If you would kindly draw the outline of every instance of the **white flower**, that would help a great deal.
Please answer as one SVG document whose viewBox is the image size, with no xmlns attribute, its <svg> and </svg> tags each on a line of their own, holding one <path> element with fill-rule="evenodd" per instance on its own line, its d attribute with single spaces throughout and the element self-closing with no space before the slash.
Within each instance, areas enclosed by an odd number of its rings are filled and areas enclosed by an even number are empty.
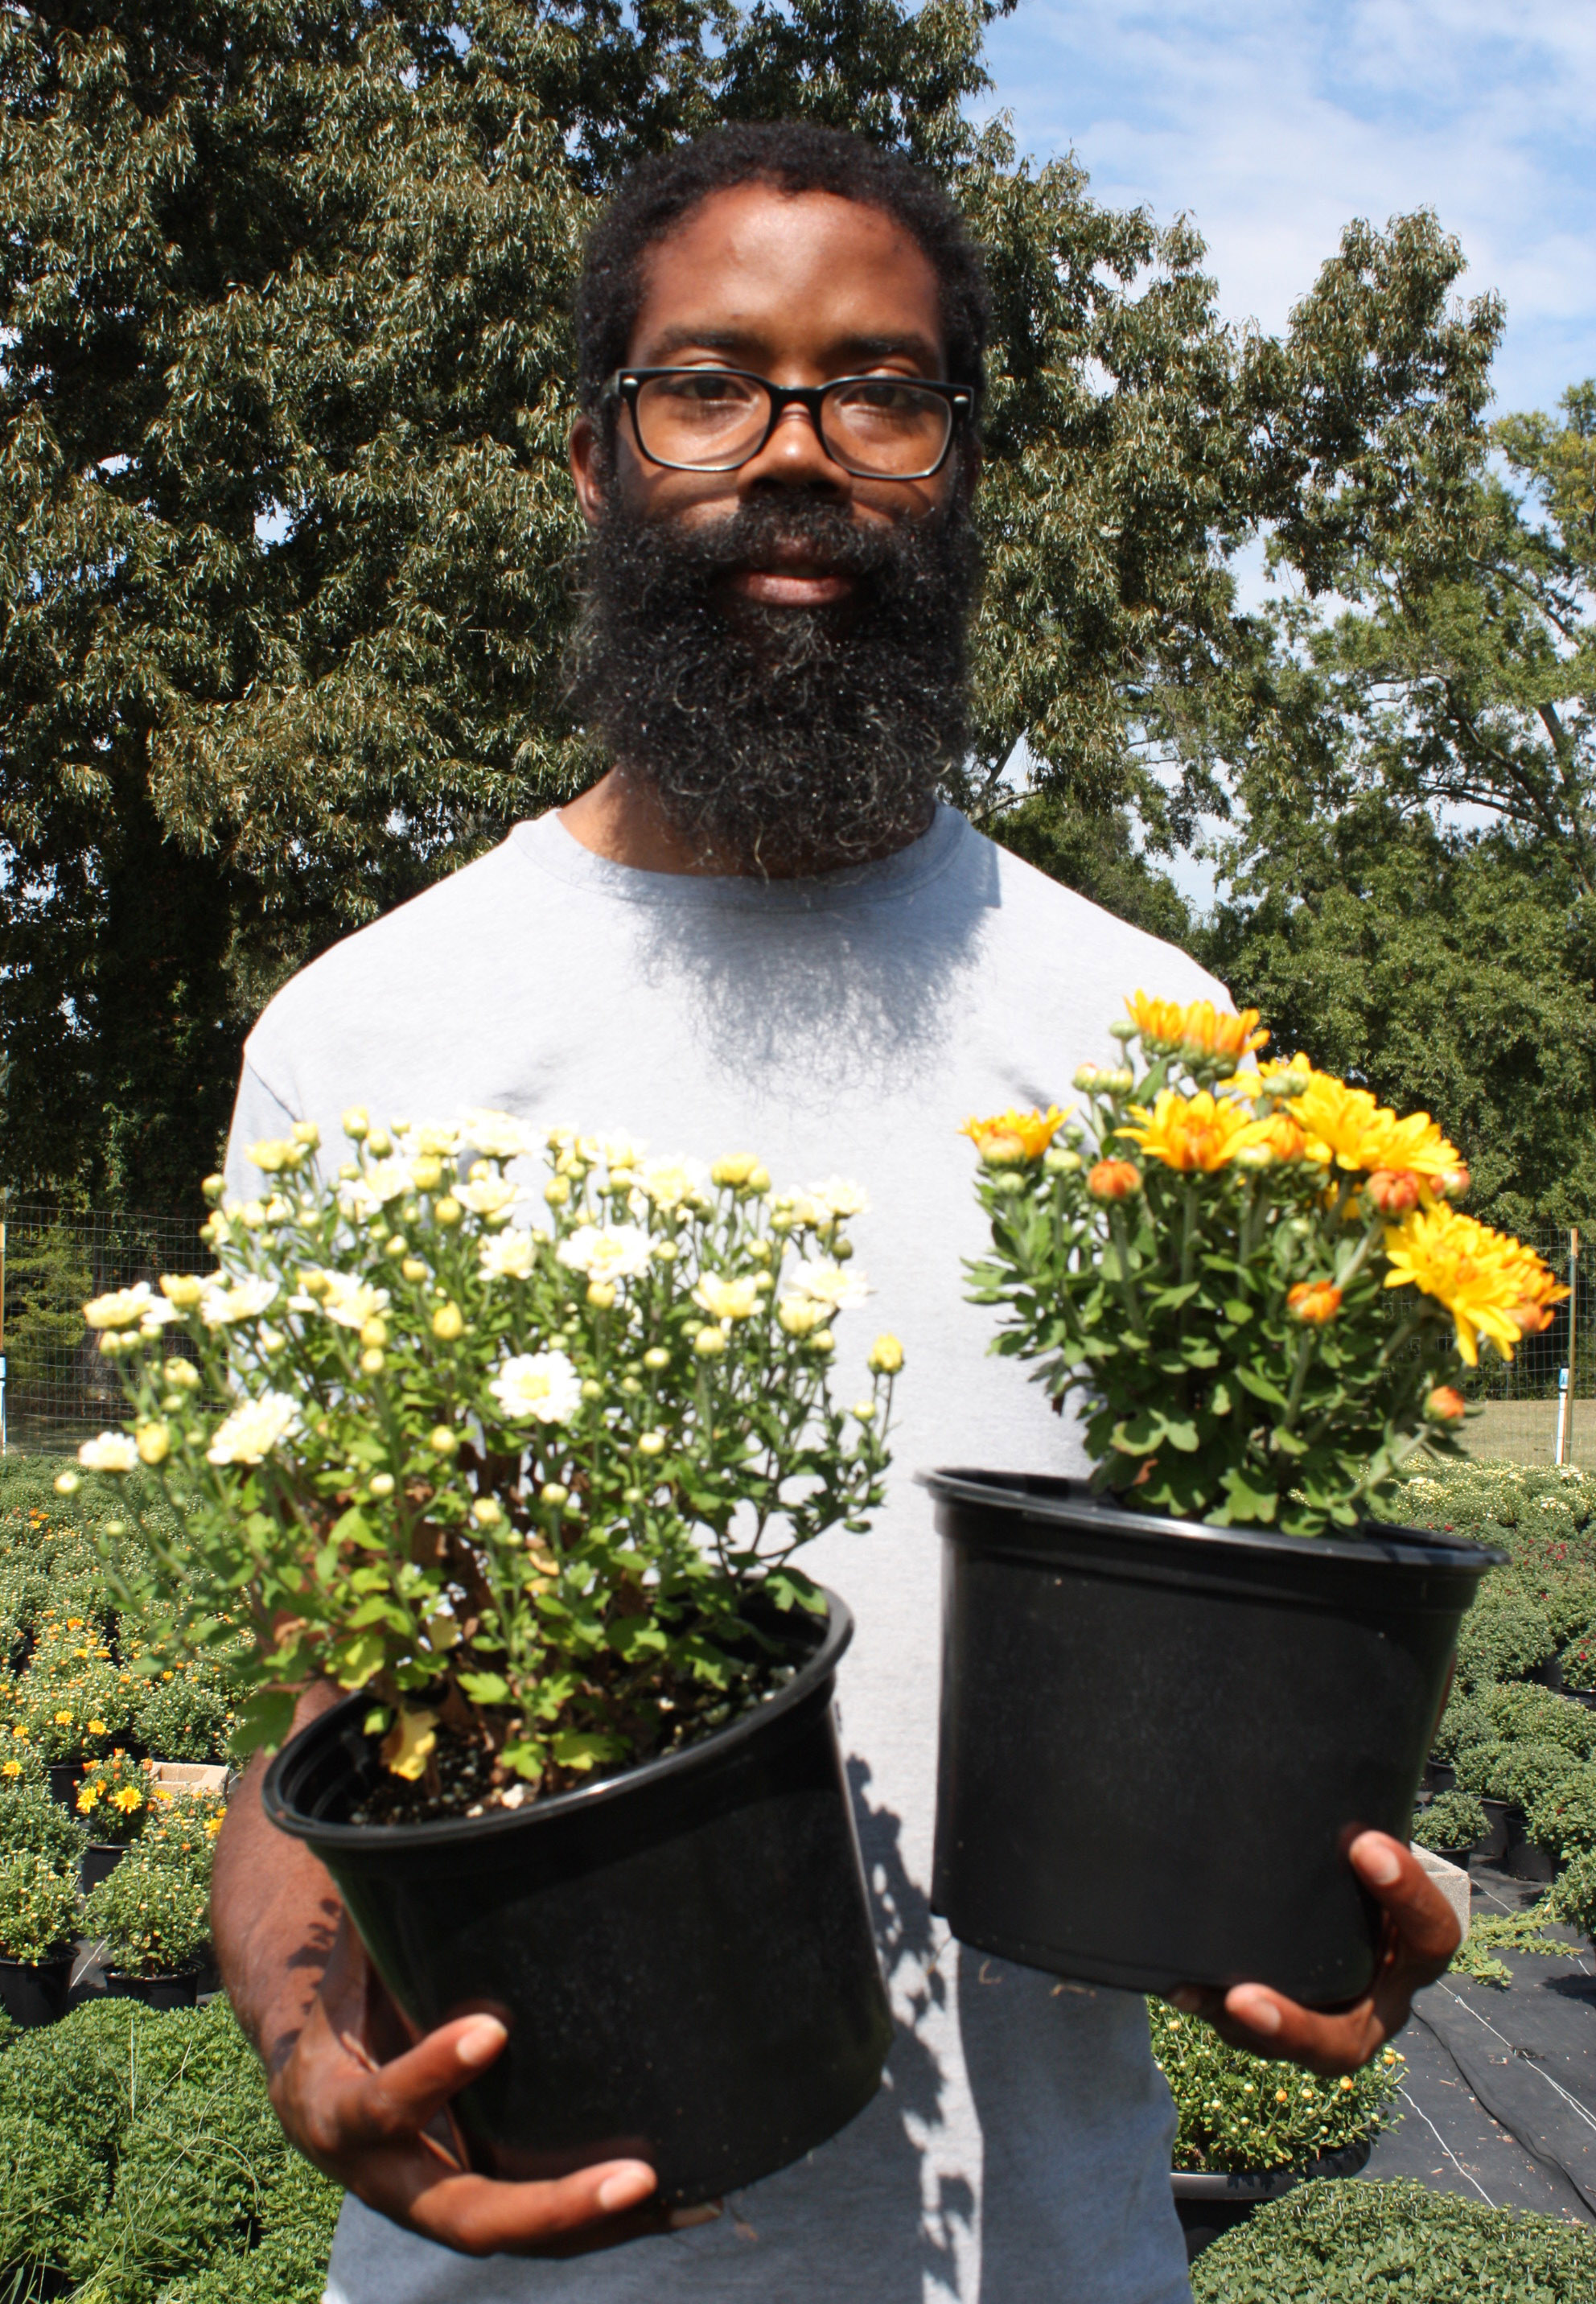
<svg viewBox="0 0 1596 2304">
<path fill-rule="evenodd" d="M 828 1210 L 834 1218 L 845 1218 L 866 1213 L 869 1205 L 867 1196 L 860 1185 L 836 1176 L 811 1187 L 811 1198 Z"/>
<path fill-rule="evenodd" d="M 872 1292 L 862 1271 L 819 1258 L 806 1258 L 789 1275 L 789 1289 L 831 1310 L 847 1309 L 862 1303 Z"/>
<path fill-rule="evenodd" d="M 153 1336 L 167 1325 L 180 1317 L 178 1307 L 164 1298 L 152 1300 L 140 1320 L 140 1334 L 145 1336 Z"/>
<path fill-rule="evenodd" d="M 216 1427 L 207 1453 L 207 1460 L 214 1465 L 259 1465 L 283 1438 L 299 1427 L 299 1411 L 295 1402 L 286 1394 L 268 1390 L 254 1400 L 247 1401 Z"/>
<path fill-rule="evenodd" d="M 623 1131 L 611 1134 L 601 1135 L 598 1140 L 604 1160 L 611 1171 L 633 1169 L 642 1161 L 646 1151 L 646 1141 L 632 1138 Z"/>
<path fill-rule="evenodd" d="M 517 1186 L 503 1179 L 486 1178 L 477 1182 L 456 1186 L 453 1196 L 472 1212 L 483 1217 L 491 1217 L 501 1215 L 514 1206 L 520 1196 Z"/>
<path fill-rule="evenodd" d="M 678 1156 L 657 1159 L 645 1164 L 641 1172 L 641 1183 L 649 1200 L 659 1209 L 670 1211 L 700 1192 L 708 1182 L 708 1172 L 700 1162 Z"/>
<path fill-rule="evenodd" d="M 506 1360 L 489 1387 L 506 1418 L 515 1419 L 532 1418 L 542 1423 L 565 1423 L 576 1411 L 581 1402 L 581 1384 L 572 1362 L 564 1352 L 557 1351 L 515 1356 Z"/>
<path fill-rule="evenodd" d="M 750 1317 L 759 1307 L 760 1293 L 758 1276 L 731 1277 L 705 1273 L 692 1292 L 693 1300 L 715 1319 L 739 1321 Z"/>
<path fill-rule="evenodd" d="M 340 1183 L 337 1198 L 341 1212 L 352 1224 L 363 1224 L 378 1214 L 382 1203 L 362 1176 Z"/>
<path fill-rule="evenodd" d="M 484 1275 L 490 1278 L 507 1277 L 525 1280 L 531 1275 L 535 1259 L 535 1244 L 531 1234 L 526 1230 L 513 1230 L 483 1240 L 480 1249 L 480 1264 Z"/>
<path fill-rule="evenodd" d="M 348 1274 L 327 1272 L 323 1276 L 327 1284 L 319 1308 L 335 1324 L 358 1330 L 370 1318 L 378 1317 L 388 1309 L 391 1301 L 389 1291 L 374 1287 Z"/>
<path fill-rule="evenodd" d="M 91 1300 L 84 1309 L 84 1317 L 89 1327 L 98 1330 L 123 1330 L 140 1325 L 157 1301 L 148 1283 L 141 1281 L 129 1288 L 108 1292 Z"/>
<path fill-rule="evenodd" d="M 410 1162 L 397 1158 L 377 1162 L 366 1171 L 362 1181 L 379 1203 L 384 1205 L 410 1192 L 415 1188 Z"/>
<path fill-rule="evenodd" d="M 535 1140 L 530 1131 L 512 1114 L 488 1109 L 475 1108 L 464 1114 L 459 1124 L 460 1139 L 486 1158 L 496 1161 L 505 1161 L 524 1156 L 535 1149 Z"/>
<path fill-rule="evenodd" d="M 458 1147 L 460 1131 L 456 1126 L 437 1123 L 423 1123 L 415 1130 L 414 1151 L 421 1156 L 439 1158 L 452 1156 Z"/>
<path fill-rule="evenodd" d="M 274 1302 L 279 1293 L 277 1284 L 263 1276 L 247 1275 L 229 1284 L 216 1283 L 208 1283 L 200 1303 L 200 1318 L 206 1326 L 212 1329 L 258 1317 Z"/>
<path fill-rule="evenodd" d="M 136 1469 L 139 1460 L 136 1442 L 129 1435 L 105 1431 L 94 1439 L 84 1441 L 78 1452 L 78 1462 L 87 1470 L 106 1473 L 127 1473 Z"/>
<path fill-rule="evenodd" d="M 648 1267 L 653 1245 L 647 1231 L 635 1224 L 600 1227 L 585 1224 L 576 1228 L 556 1249 L 556 1260 L 564 1266 L 584 1273 L 591 1281 L 602 1283 L 636 1276 Z"/>
</svg>

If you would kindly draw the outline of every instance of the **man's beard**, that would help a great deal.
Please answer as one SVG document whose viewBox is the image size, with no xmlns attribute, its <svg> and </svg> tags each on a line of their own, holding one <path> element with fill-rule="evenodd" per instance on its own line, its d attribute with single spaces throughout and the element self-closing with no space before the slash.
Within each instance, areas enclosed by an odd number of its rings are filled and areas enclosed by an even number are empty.
<svg viewBox="0 0 1596 2304">
<path fill-rule="evenodd" d="M 710 527 L 637 519 L 612 497 L 592 538 L 573 657 L 573 699 L 624 771 L 649 785 L 667 822 L 705 860 L 732 870 L 780 874 L 830 870 L 887 853 L 926 829 L 939 775 L 962 758 L 965 745 L 966 634 L 981 572 L 979 544 L 961 498 L 941 517 L 867 527 L 836 505 L 799 496 L 754 498 Z M 771 546 L 797 540 L 814 548 L 826 569 L 854 579 L 844 601 L 815 609 L 767 606 L 737 598 L 727 580 L 740 569 L 768 564 Z"/>
</svg>

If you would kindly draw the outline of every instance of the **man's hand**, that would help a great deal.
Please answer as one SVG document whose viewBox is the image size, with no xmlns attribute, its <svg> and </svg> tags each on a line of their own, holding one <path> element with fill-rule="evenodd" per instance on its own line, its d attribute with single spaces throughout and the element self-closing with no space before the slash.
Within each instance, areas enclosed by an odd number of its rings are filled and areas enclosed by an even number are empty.
<svg viewBox="0 0 1596 2304">
<path fill-rule="evenodd" d="M 1334 2078 L 1363 2067 L 1408 2020 L 1413 1994 L 1444 1971 L 1462 1939 L 1456 1919 L 1439 1890 L 1402 1843 L 1381 1833 L 1366 1830 L 1352 1843 L 1348 1856 L 1363 1884 L 1385 1910 L 1384 1942 L 1370 1994 L 1349 2010 L 1329 2014 L 1308 2009 L 1265 1986 L 1243 1983 L 1226 1993 L 1197 1986 L 1182 1986 L 1169 1996 L 1184 2012 L 1201 2014 L 1228 2043 L 1263 2057 L 1289 2060 L 1319 2075 Z"/>
<path fill-rule="evenodd" d="M 500 2054 L 507 2037 L 504 2025 L 487 2014 L 458 2018 L 381 2063 L 372 2055 L 373 2035 L 391 2037 L 395 2020 L 356 1935 L 342 1917 L 319 1989 L 298 2033 L 283 2043 L 267 2086 L 285 2131 L 319 2168 L 392 2221 L 463 2254 L 569 2254 L 605 2246 L 689 2220 L 640 2207 L 656 2187 L 654 2171 L 639 2160 L 617 2160 L 591 2165 L 556 2181 L 503 2182 L 464 2171 L 450 2149 L 442 2114 L 450 2099 Z"/>
<path fill-rule="evenodd" d="M 503 2049 L 507 2034 L 491 2015 L 466 2015 L 414 2041 L 372 1969 L 326 1870 L 302 1842 L 283 1837 L 267 1823 L 259 1800 L 264 1763 L 255 1761 L 231 1803 L 218 1844 L 212 1901 L 213 1938 L 233 2012 L 264 2062 L 271 2097 L 287 2136 L 318 2167 L 397 2224 L 463 2254 L 572 2255 L 701 2221 L 718 2213 L 710 2207 L 669 2212 L 648 2204 L 657 2179 L 645 2162 L 623 2160 L 597 2164 L 553 2182 L 495 2181 L 465 2170 L 453 2150 L 446 2106 Z M 317 1687 L 301 1701 L 294 1725 L 301 1727 L 335 1700 L 336 1690 Z"/>
</svg>

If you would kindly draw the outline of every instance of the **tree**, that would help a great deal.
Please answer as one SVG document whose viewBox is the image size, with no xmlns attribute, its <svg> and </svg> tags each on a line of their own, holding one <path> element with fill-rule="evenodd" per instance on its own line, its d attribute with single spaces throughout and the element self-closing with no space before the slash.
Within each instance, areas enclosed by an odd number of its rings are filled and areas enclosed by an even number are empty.
<svg viewBox="0 0 1596 2304">
<path fill-rule="evenodd" d="M 807 112 L 895 141 L 945 174 L 988 246 L 998 317 L 981 506 L 991 570 L 976 643 L 975 751 L 955 794 L 997 827 L 1010 800 L 1001 767 L 1024 733 L 1045 795 L 1102 834 L 1072 835 L 1075 869 L 1115 872 L 1115 820 L 1167 849 L 1212 797 L 1219 733 L 1276 713 L 1255 620 L 1236 614 L 1229 557 L 1266 526 L 1315 581 L 1369 537 L 1416 530 L 1478 431 L 1494 310 L 1447 311 L 1457 253 L 1428 218 L 1350 237 L 1281 343 L 1222 326 L 1194 233 L 1094 205 L 1077 166 L 1021 164 L 1002 126 L 972 131 L 963 106 L 982 89 L 983 0 L 174 0 L 158 12 L 106 0 L 49 0 L 0 20 L 0 178 L 13 226 L 0 251 L 0 466 L 10 517 L 0 549 L 0 840 L 13 905 L 0 936 L 1 1174 L 134 1206 L 179 1206 L 216 1153 L 248 1021 L 293 965 L 586 781 L 597 767 L 565 706 L 561 665 L 576 528 L 563 471 L 571 369 L 566 310 L 586 218 L 618 166 L 713 118 Z"/>
</svg>

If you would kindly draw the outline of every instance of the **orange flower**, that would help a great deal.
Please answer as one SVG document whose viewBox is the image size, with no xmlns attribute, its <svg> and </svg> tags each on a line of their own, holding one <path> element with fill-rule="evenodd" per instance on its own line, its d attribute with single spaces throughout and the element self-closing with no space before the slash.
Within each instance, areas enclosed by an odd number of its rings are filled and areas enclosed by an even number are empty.
<svg viewBox="0 0 1596 2304">
<path fill-rule="evenodd" d="M 1380 1169 L 1371 1173 L 1365 1188 L 1370 1201 L 1380 1214 L 1395 1217 L 1409 1214 L 1422 1203 L 1422 1189 L 1420 1180 L 1412 1171 Z"/>
<path fill-rule="evenodd" d="M 993 1167 L 1010 1167 L 1040 1158 L 1067 1115 L 1054 1105 L 1045 1114 L 1035 1108 L 1023 1114 L 1013 1109 L 986 1119 L 970 1118 L 959 1131 L 972 1139 L 984 1164 Z"/>
<path fill-rule="evenodd" d="M 1145 1047 L 1157 1052 L 1179 1053 L 1191 1063 L 1218 1056 L 1239 1060 L 1265 1045 L 1270 1037 L 1268 1029 L 1259 1029 L 1260 1012 L 1252 1008 L 1238 1013 L 1218 1011 L 1210 1000 L 1185 1004 L 1155 999 L 1140 991 L 1125 1003 Z"/>
<path fill-rule="evenodd" d="M 1087 1176 L 1087 1189 L 1094 1199 L 1108 1202 L 1121 1202 L 1137 1193 L 1142 1190 L 1142 1175 L 1133 1163 L 1122 1160 L 1102 1160 L 1093 1165 Z"/>
<path fill-rule="evenodd" d="M 1297 1283 L 1287 1292 L 1287 1306 L 1294 1317 L 1305 1325 L 1317 1326 L 1328 1324 L 1337 1316 L 1342 1301 L 1342 1292 L 1327 1279 Z"/>
<path fill-rule="evenodd" d="M 1171 1168 L 1184 1172 L 1213 1172 L 1229 1164 L 1238 1152 L 1257 1142 L 1262 1124 L 1251 1117 L 1243 1104 L 1233 1098 L 1217 1099 L 1206 1090 L 1188 1097 L 1167 1089 L 1159 1095 L 1150 1112 L 1144 1107 L 1132 1106 L 1133 1117 L 1142 1124 L 1116 1131 Z"/>
<path fill-rule="evenodd" d="M 1462 1395 L 1452 1386 L 1441 1385 L 1433 1389 L 1427 1397 L 1425 1403 L 1425 1415 L 1432 1420 L 1446 1423 L 1455 1422 L 1463 1418 L 1466 1411 L 1466 1404 Z"/>
<path fill-rule="evenodd" d="M 1261 1067 L 1261 1084 L 1265 1092 L 1289 1076 L 1304 1083 L 1292 1097 L 1291 1115 L 1308 1139 L 1308 1156 L 1347 1171 L 1410 1172 L 1420 1177 L 1422 1199 L 1443 1189 L 1443 1179 L 1460 1170 L 1460 1155 L 1426 1113 L 1399 1117 L 1392 1110 L 1378 1105 L 1372 1093 L 1317 1071 L 1301 1055 L 1287 1064 L 1274 1063 Z"/>
</svg>

